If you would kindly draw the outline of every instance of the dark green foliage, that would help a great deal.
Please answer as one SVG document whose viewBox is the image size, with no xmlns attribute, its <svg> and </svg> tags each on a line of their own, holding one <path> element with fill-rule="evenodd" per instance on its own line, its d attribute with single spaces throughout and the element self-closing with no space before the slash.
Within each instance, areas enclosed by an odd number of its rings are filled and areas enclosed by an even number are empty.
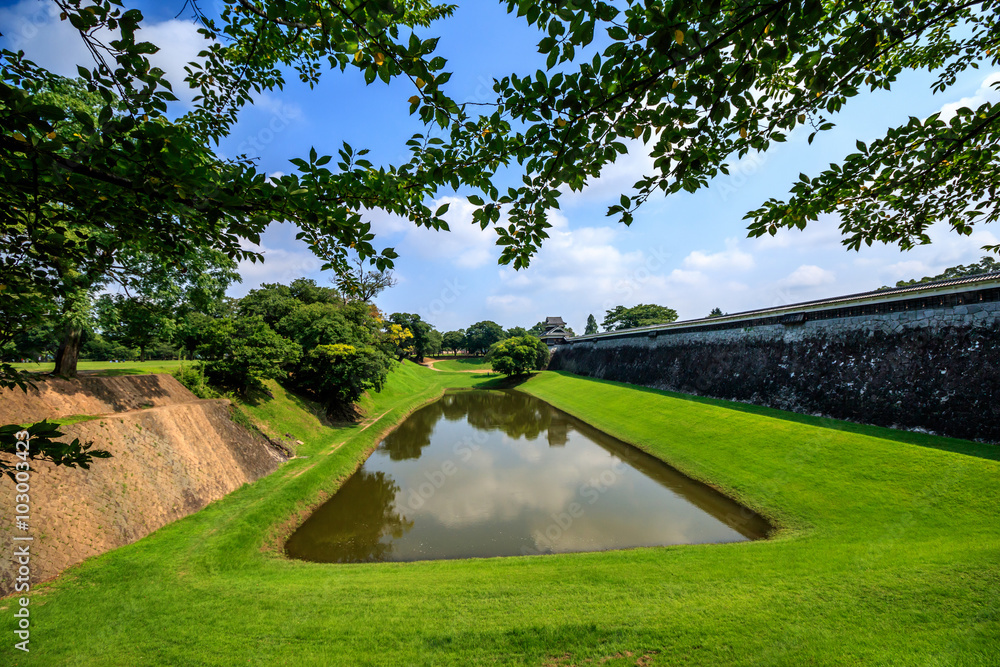
<svg viewBox="0 0 1000 667">
<path fill-rule="evenodd" d="M 598 333 L 598 326 L 595 318 L 593 314 L 589 314 L 588 317 L 585 330 L 585 335 L 588 335 Z"/>
<path fill-rule="evenodd" d="M 720 317 L 725 316 L 723 312 L 720 308 L 716 307 L 712 309 L 707 317 L 710 318 Z"/>
<path fill-rule="evenodd" d="M 146 361 L 146 351 L 155 344 L 172 338 L 174 331 L 174 321 L 169 310 L 161 305 L 132 296 L 104 294 L 97 301 L 95 307 L 97 323 L 104 339 L 126 348 L 138 348 L 140 361 Z"/>
<path fill-rule="evenodd" d="M 206 383 L 204 364 L 198 363 L 198 364 L 182 366 L 175 371 L 173 375 L 177 380 L 196 396 L 201 399 L 208 399 L 217 398 L 221 395 Z"/>
<path fill-rule="evenodd" d="M 547 328 L 544 321 L 539 321 L 531 327 L 528 331 L 529 334 L 534 336 L 539 337 L 544 334 Z"/>
<path fill-rule="evenodd" d="M 334 344 L 317 346 L 306 353 L 297 367 L 293 377 L 293 385 L 325 405 L 330 418 L 352 417 L 352 406 L 367 389 L 381 390 L 394 362 L 387 354 L 373 347 Z"/>
<path fill-rule="evenodd" d="M 450 331 L 443 334 L 442 341 L 442 349 L 449 350 L 456 354 L 459 350 L 464 348 L 465 344 L 465 330 L 459 330 L 457 331 Z"/>
<path fill-rule="evenodd" d="M 507 338 L 522 337 L 530 334 L 528 331 L 522 327 L 513 327 L 505 330 L 505 337 Z"/>
<path fill-rule="evenodd" d="M 96 361 L 133 361 L 139 359 L 136 350 L 127 347 L 119 343 L 112 342 L 99 335 L 96 335 L 91 337 L 83 343 L 81 350 L 81 358 Z"/>
<path fill-rule="evenodd" d="M 613 310 L 608 310 L 602 324 L 605 331 L 618 330 L 671 322 L 677 320 L 678 314 L 674 309 L 652 304 L 640 304 L 631 308 L 626 308 L 622 306 L 616 306 Z"/>
<path fill-rule="evenodd" d="M 488 352 L 487 359 L 491 364 L 493 370 L 508 376 L 523 375 L 535 370 L 544 370 L 548 364 L 549 358 L 548 347 L 540 339 L 530 335 L 509 338 L 492 345 Z"/>
<path fill-rule="evenodd" d="M 295 343 L 280 336 L 259 317 L 241 317 L 236 319 L 217 320 L 205 332 L 204 341 L 198 349 L 199 354 L 205 361 L 205 376 L 212 385 L 246 396 L 252 391 L 263 389 L 263 380 L 283 378 L 287 373 L 287 368 L 301 357 L 301 348 Z"/>
<path fill-rule="evenodd" d="M 56 440 L 64 435 L 57 425 L 44 420 L 26 427 L 15 424 L 0 426 L 0 453 L 6 454 L 6 458 L 0 458 L 0 472 L 16 482 L 16 471 L 30 471 L 30 461 L 47 461 L 59 466 L 89 468 L 93 458 L 111 458 L 111 454 L 104 450 L 94 450 L 92 442 L 82 442 L 77 438 L 69 443 Z"/>
<path fill-rule="evenodd" d="M 834 117 L 860 93 L 888 91 L 910 70 L 929 70 L 937 75 L 932 92 L 947 91 L 961 75 L 981 66 L 988 72 L 999 65 L 1000 4 L 993 0 L 965 2 L 848 0 L 837 2 L 702 0 L 677 1 L 548 3 L 513 0 L 507 6 L 542 31 L 537 50 L 547 58 L 544 71 L 514 73 L 497 81 L 495 113 L 476 122 L 457 125 L 439 163 L 456 161 L 448 149 L 470 147 L 461 155 L 482 165 L 506 149 L 521 166 L 522 183 L 508 191 L 485 182 L 469 201 L 478 207 L 473 220 L 483 225 L 496 222 L 502 262 L 524 267 L 547 235 L 549 212 L 567 191 L 582 189 L 640 140 L 654 167 L 607 211 L 629 225 L 637 208 L 652 197 L 702 189 L 744 157 L 786 141 L 792 131 L 802 128 L 814 135 L 834 128 Z M 855 248 L 878 241 L 906 247 L 929 242 L 928 225 L 941 222 L 963 236 L 1000 215 L 1000 105 L 982 100 L 975 109 L 961 109 L 952 117 L 909 118 L 822 171 L 818 176 L 800 175 L 786 200 L 772 199 L 748 214 L 750 236 L 776 233 L 780 228 L 801 228 L 825 213 L 839 216 L 845 245 Z"/>
<path fill-rule="evenodd" d="M 485 354 L 490 348 L 495 343 L 503 340 L 505 336 L 504 331 L 500 325 L 492 321 L 481 321 L 469 327 L 466 331 L 466 349 L 469 353 L 480 355 Z"/>
<path fill-rule="evenodd" d="M 393 313 L 387 321 L 396 324 L 410 331 L 413 337 L 409 344 L 412 348 L 412 354 L 416 360 L 421 361 L 427 356 L 439 353 L 442 345 L 442 336 L 430 324 L 422 320 L 418 314 L 406 313 Z"/>
</svg>

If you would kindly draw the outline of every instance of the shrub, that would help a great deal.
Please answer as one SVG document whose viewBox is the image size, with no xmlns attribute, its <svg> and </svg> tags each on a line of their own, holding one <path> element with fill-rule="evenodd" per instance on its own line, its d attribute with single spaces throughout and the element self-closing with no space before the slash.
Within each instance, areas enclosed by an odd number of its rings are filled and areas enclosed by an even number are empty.
<svg viewBox="0 0 1000 667">
<path fill-rule="evenodd" d="M 491 364 L 493 370 L 508 376 L 526 374 L 533 370 L 542 370 L 547 366 L 549 359 L 549 352 L 547 346 L 539 339 L 531 335 L 511 338 L 496 343 L 491 346 L 487 355 L 487 359 Z"/>
<path fill-rule="evenodd" d="M 317 346 L 305 355 L 294 373 L 293 382 L 297 388 L 311 395 L 324 404 L 331 418 L 353 417 L 353 405 L 367 389 L 381 390 L 393 363 L 392 359 L 382 351 L 370 346 L 356 346 L 341 344 Z"/>
<path fill-rule="evenodd" d="M 219 398 L 220 394 L 207 384 L 205 380 L 204 369 L 202 363 L 190 366 L 183 366 L 174 371 L 173 376 L 183 385 L 197 397 L 203 399 Z"/>
<path fill-rule="evenodd" d="M 207 360 L 204 366 L 205 376 L 212 385 L 246 396 L 252 391 L 264 390 L 263 379 L 280 379 L 286 375 L 286 367 L 297 362 L 301 355 L 301 348 L 295 343 L 279 335 L 258 316 L 217 320 L 204 330 L 204 341 L 198 348 L 199 354 Z"/>
</svg>

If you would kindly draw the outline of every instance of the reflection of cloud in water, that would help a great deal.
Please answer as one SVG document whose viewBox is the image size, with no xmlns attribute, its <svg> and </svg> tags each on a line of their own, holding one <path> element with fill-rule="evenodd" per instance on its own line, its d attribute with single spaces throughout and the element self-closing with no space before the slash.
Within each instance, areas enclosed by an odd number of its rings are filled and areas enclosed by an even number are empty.
<svg viewBox="0 0 1000 667">
<path fill-rule="evenodd" d="M 539 514 L 543 519 L 551 514 L 565 511 L 571 501 L 583 502 L 580 496 L 581 487 L 609 471 L 616 459 L 602 449 L 593 446 L 573 448 L 573 459 L 563 461 L 561 453 L 553 457 L 544 441 L 531 443 L 505 440 L 506 450 L 514 455 L 495 458 L 489 466 L 476 466 L 474 470 L 460 464 L 458 472 L 445 480 L 443 486 L 426 499 L 417 510 L 405 504 L 400 509 L 405 516 L 415 520 L 428 516 L 451 527 L 491 520 L 510 521 L 523 514 Z M 409 502 L 409 492 L 428 482 L 426 476 L 421 475 L 401 483 L 406 491 L 402 497 Z M 551 458 L 546 465 L 524 465 Z"/>
<path fill-rule="evenodd" d="M 519 554 L 529 550 L 566 552 L 697 542 L 721 542 L 745 539 L 718 517 L 735 517 L 744 509 L 716 493 L 682 476 L 659 461 L 531 397 L 517 392 L 476 391 L 447 394 L 442 400 L 419 410 L 400 425 L 356 474 L 291 537 L 288 548 L 290 555 L 319 561 L 409 560 Z M 740 529 L 760 535 L 767 530 L 747 519 Z"/>
</svg>

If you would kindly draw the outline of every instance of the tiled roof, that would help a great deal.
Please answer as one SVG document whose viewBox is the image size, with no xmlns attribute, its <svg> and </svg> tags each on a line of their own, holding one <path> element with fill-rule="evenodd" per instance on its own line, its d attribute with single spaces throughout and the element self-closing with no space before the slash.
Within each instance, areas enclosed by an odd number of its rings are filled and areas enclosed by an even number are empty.
<svg viewBox="0 0 1000 667">
<path fill-rule="evenodd" d="M 894 301 L 931 292 L 936 293 L 940 292 L 963 291 L 993 282 L 1000 284 L 1000 271 L 952 279 L 891 288 L 761 309 L 740 312 L 712 318 L 703 318 L 616 331 L 580 336 L 573 339 L 593 338 L 638 331 L 666 329 L 770 316 L 798 310 L 814 310 L 839 307 L 862 302 Z"/>
</svg>

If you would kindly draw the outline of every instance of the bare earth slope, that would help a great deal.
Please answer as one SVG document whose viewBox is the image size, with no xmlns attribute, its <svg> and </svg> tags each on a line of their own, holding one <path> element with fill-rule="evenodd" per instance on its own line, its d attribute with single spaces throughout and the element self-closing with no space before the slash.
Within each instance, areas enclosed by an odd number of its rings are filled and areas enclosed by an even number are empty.
<svg viewBox="0 0 1000 667">
<path fill-rule="evenodd" d="M 31 569 L 33 582 L 51 578 L 66 568 L 89 557 L 132 542 L 170 522 L 198 510 L 235 489 L 275 470 L 284 459 L 263 437 L 232 422 L 228 400 L 199 400 L 170 375 L 87 377 L 72 380 L 45 378 L 31 392 L 0 390 L 0 423 L 19 423 L 86 415 L 101 417 L 63 426 L 68 439 L 90 440 L 113 454 L 113 458 L 96 461 L 90 470 L 60 468 L 39 462 L 32 469 L 30 528 L 27 533 L 13 528 L 14 484 L 7 478 L 0 480 L 0 492 L 5 510 L 0 516 L 0 540 L 9 554 L 13 535 L 33 535 Z M 10 558 L 0 560 L 0 596 L 11 592 L 13 579 Z"/>
</svg>

